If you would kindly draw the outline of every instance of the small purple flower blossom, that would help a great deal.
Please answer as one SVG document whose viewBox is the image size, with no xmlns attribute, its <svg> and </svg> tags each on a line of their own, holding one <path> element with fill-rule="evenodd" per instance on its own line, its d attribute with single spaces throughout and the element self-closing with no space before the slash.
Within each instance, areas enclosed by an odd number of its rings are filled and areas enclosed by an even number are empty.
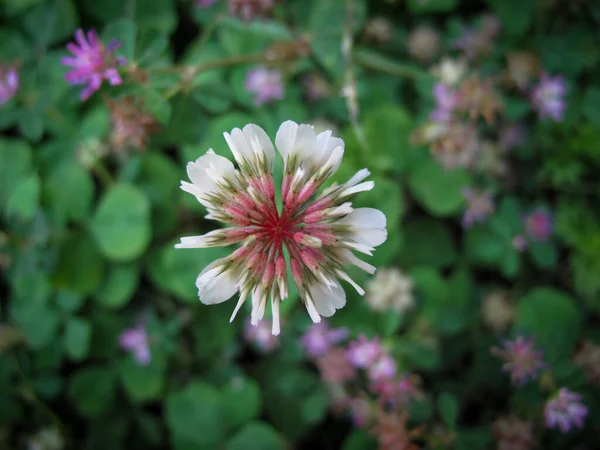
<svg viewBox="0 0 600 450">
<path fill-rule="evenodd" d="M 264 353 L 270 353 L 280 345 L 279 338 L 271 333 L 272 325 L 272 321 L 266 319 L 260 322 L 255 326 L 251 324 L 249 317 L 244 326 L 244 337 L 246 341 L 252 344 Z"/>
<path fill-rule="evenodd" d="M 492 193 L 488 190 L 484 191 L 470 188 L 466 188 L 462 190 L 462 194 L 468 204 L 462 219 L 462 227 L 466 229 L 470 228 L 473 224 L 485 222 L 489 216 L 495 211 L 495 205 L 492 197 Z"/>
<path fill-rule="evenodd" d="M 0 107 L 6 104 L 16 93 L 19 87 L 19 74 L 15 66 L 0 66 Z"/>
<path fill-rule="evenodd" d="M 556 395 L 546 402 L 544 409 L 545 424 L 547 428 L 559 428 L 564 433 L 568 433 L 573 428 L 583 428 L 585 419 L 588 413 L 588 409 L 581 401 L 581 395 L 562 387 Z"/>
<path fill-rule="evenodd" d="M 350 343 L 346 352 L 347 359 L 354 367 L 366 369 L 376 362 L 377 359 L 382 355 L 383 351 L 378 338 L 374 338 L 370 340 L 364 335 L 360 335 L 358 338 Z"/>
<path fill-rule="evenodd" d="M 419 378 L 409 373 L 403 373 L 399 378 L 387 379 L 381 380 L 373 384 L 372 387 L 373 392 L 377 393 L 382 401 L 393 407 L 405 406 L 409 404 L 413 399 L 417 398 L 422 394 L 419 390 Z"/>
<path fill-rule="evenodd" d="M 550 116 L 555 122 L 562 122 L 566 106 L 565 97 L 567 89 L 563 77 L 559 75 L 552 77 L 545 73 L 541 77 L 539 84 L 534 87 L 532 94 L 532 102 L 534 107 L 538 112 L 541 119 Z"/>
<path fill-rule="evenodd" d="M 149 364 L 151 360 L 151 356 L 149 344 L 149 338 L 143 324 L 139 324 L 134 328 L 126 329 L 119 335 L 119 343 L 122 349 L 130 353 L 132 353 L 135 359 L 140 365 L 144 366 Z"/>
<path fill-rule="evenodd" d="M 346 358 L 346 353 L 344 349 L 338 347 L 333 349 L 326 355 L 315 358 L 315 363 L 319 370 L 323 381 L 332 383 L 341 384 L 354 379 L 356 375 L 355 369 Z"/>
<path fill-rule="evenodd" d="M 451 120 L 454 109 L 458 106 L 460 99 L 459 94 L 446 84 L 439 82 L 434 85 L 433 92 L 436 102 L 436 108 L 430 115 L 431 120 L 442 122 L 447 122 Z"/>
<path fill-rule="evenodd" d="M 548 212 L 542 209 L 537 209 L 526 216 L 525 215 L 524 221 L 527 234 L 530 239 L 534 241 L 545 241 L 551 237 L 553 230 L 553 224 L 552 215 Z"/>
<path fill-rule="evenodd" d="M 113 41 L 106 48 L 102 43 L 94 30 L 87 31 L 87 38 L 82 29 L 78 29 L 75 33 L 75 37 L 76 43 L 70 42 L 66 47 L 73 56 L 62 58 L 62 64 L 73 68 L 65 76 L 65 80 L 73 85 L 84 84 L 88 86 L 81 92 L 81 98 L 84 102 L 95 92 L 99 90 L 104 80 L 108 81 L 109 85 L 118 85 L 122 83 L 122 79 L 117 69 L 117 65 L 125 64 L 125 58 L 118 58 L 114 56 L 114 50 L 120 46 L 119 42 Z"/>
<path fill-rule="evenodd" d="M 301 337 L 300 341 L 309 357 L 316 357 L 326 355 L 333 345 L 337 344 L 346 339 L 349 335 L 349 331 L 345 328 L 331 329 L 326 321 L 312 324 L 306 333 Z"/>
<path fill-rule="evenodd" d="M 259 106 L 276 100 L 281 100 L 284 96 L 284 90 L 281 72 L 277 70 L 272 70 L 262 67 L 258 67 L 248 71 L 246 75 L 245 84 L 245 89 L 250 93 L 254 95 L 254 105 Z"/>
<path fill-rule="evenodd" d="M 385 353 L 382 353 L 368 369 L 367 375 L 372 382 L 375 382 L 383 380 L 391 380 L 396 374 L 397 365 L 395 360 Z"/>
<path fill-rule="evenodd" d="M 520 386 L 524 385 L 528 380 L 533 380 L 537 378 L 541 370 L 548 366 L 543 360 L 543 353 L 535 348 L 534 339 L 527 339 L 522 336 L 518 336 L 514 341 L 505 341 L 502 348 L 493 347 L 491 351 L 493 355 L 500 357 L 506 361 L 503 366 L 503 370 L 510 373 L 513 384 Z"/>
</svg>

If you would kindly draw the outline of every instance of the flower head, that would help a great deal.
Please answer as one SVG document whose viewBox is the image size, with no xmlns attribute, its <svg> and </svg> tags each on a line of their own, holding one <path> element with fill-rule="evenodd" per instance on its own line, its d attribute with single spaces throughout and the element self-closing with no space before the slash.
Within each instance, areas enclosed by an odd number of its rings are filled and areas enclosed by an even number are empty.
<svg viewBox="0 0 600 450">
<path fill-rule="evenodd" d="M 534 241 L 545 241 L 551 237 L 553 230 L 553 224 L 552 215 L 548 212 L 542 209 L 536 209 L 536 210 L 527 215 L 524 219 L 526 232 L 529 238 Z"/>
<path fill-rule="evenodd" d="M 354 398 L 350 398 L 348 401 L 347 406 L 349 410 L 353 425 L 357 428 L 364 428 L 372 421 L 374 412 L 374 408 L 370 400 L 363 395 Z"/>
<path fill-rule="evenodd" d="M 493 424 L 492 427 L 493 436 L 498 440 L 498 450 L 531 450 L 535 445 L 535 437 L 533 423 L 528 421 L 524 421 L 515 416 L 499 417 Z"/>
<path fill-rule="evenodd" d="M 567 89 L 563 77 L 559 75 L 552 77 L 543 72 L 539 83 L 534 88 L 532 94 L 532 100 L 534 108 L 538 111 L 540 118 L 551 117 L 554 121 L 559 122 L 563 120 L 565 108 L 566 108 L 565 97 Z"/>
<path fill-rule="evenodd" d="M 264 353 L 270 353 L 280 345 L 279 338 L 271 333 L 272 323 L 268 320 L 264 320 L 260 322 L 255 326 L 252 325 L 250 319 L 248 319 L 245 324 L 244 329 L 244 338 Z"/>
<path fill-rule="evenodd" d="M 378 16 L 380 17 L 375 17 L 369 20 L 365 26 L 364 32 L 365 38 L 369 40 L 380 44 L 384 44 L 388 43 L 393 39 L 394 35 L 394 27 L 390 20 L 384 17 Z"/>
<path fill-rule="evenodd" d="M 494 212 L 495 206 L 491 191 L 483 191 L 475 189 L 466 188 L 461 192 L 467 203 L 467 207 L 463 215 L 462 224 L 463 228 L 467 229 L 476 223 L 484 223 L 490 215 Z"/>
<path fill-rule="evenodd" d="M 581 401 L 581 395 L 562 387 L 554 397 L 547 401 L 544 407 L 544 411 L 545 423 L 547 428 L 559 428 L 563 433 L 567 433 L 574 428 L 583 428 L 585 419 L 588 413 L 588 409 Z"/>
<path fill-rule="evenodd" d="M 429 62 L 438 54 L 440 46 L 440 37 L 436 29 L 426 25 L 419 26 L 410 33 L 407 39 L 406 43 L 409 54 L 415 58 L 423 62 Z"/>
<path fill-rule="evenodd" d="M 331 329 L 326 321 L 318 323 L 313 323 L 305 334 L 301 337 L 300 341 L 309 357 L 314 357 L 323 356 L 327 354 L 333 345 L 335 345 L 346 339 L 350 332 L 345 328 Z"/>
<path fill-rule="evenodd" d="M 312 126 L 286 121 L 278 130 L 275 143 L 284 161 L 284 169 L 281 192 L 281 210 L 277 206 L 273 170 L 276 150 L 263 129 L 251 123 L 224 135 L 239 167 L 211 150 L 186 167 L 192 183 L 182 182 L 182 189 L 196 197 L 209 211 L 206 217 L 232 226 L 213 231 L 201 236 L 184 237 L 176 248 L 204 248 L 241 243 L 241 247 L 228 256 L 214 261 L 201 272 L 196 282 L 200 300 L 207 305 L 224 302 L 239 292 L 240 296 L 232 316 L 232 320 L 249 295 L 252 299 L 251 324 L 256 325 L 262 318 L 270 297 L 273 316 L 273 335 L 280 332 L 279 305 L 288 295 L 288 265 L 299 293 L 313 322 L 319 323 L 322 316 L 329 317 L 345 305 L 346 295 L 338 279 L 348 281 L 361 296 L 365 293 L 342 268 L 350 263 L 372 274 L 375 268 L 354 256 L 354 250 L 370 255 L 387 237 L 385 216 L 378 210 L 370 208 L 352 208 L 349 200 L 359 192 L 371 190 L 375 184 L 371 181 L 363 182 L 370 172 L 362 169 L 346 183 L 321 190 L 322 184 L 339 168 L 344 150 L 344 142 L 327 131 L 317 135 Z"/>
<path fill-rule="evenodd" d="M 431 120 L 442 122 L 447 122 L 451 120 L 454 109 L 459 105 L 460 99 L 456 91 L 444 83 L 438 82 L 433 86 L 433 92 L 436 102 L 436 109 L 430 114 Z"/>
<path fill-rule="evenodd" d="M 546 363 L 543 360 L 543 353 L 535 348 L 534 339 L 527 339 L 522 336 L 518 336 L 514 341 L 505 341 L 503 348 L 492 347 L 492 353 L 506 361 L 503 366 L 503 370 L 510 373 L 512 382 L 518 386 L 522 386 L 529 380 L 533 380 L 537 378 L 541 370 L 547 367 Z"/>
<path fill-rule="evenodd" d="M 73 85 L 84 84 L 88 86 L 81 92 L 81 99 L 85 101 L 95 92 L 99 90 L 104 80 L 108 81 L 109 85 L 118 85 L 122 83 L 122 79 L 117 69 L 117 65 L 126 63 L 124 58 L 118 58 L 114 56 L 114 50 L 120 46 L 120 42 L 114 41 L 106 48 L 100 40 L 95 31 L 91 30 L 87 32 L 87 38 L 82 29 L 78 29 L 75 33 L 76 44 L 72 42 L 67 44 L 67 48 L 73 56 L 62 58 L 62 64 L 73 68 L 65 75 L 65 80 Z"/>
<path fill-rule="evenodd" d="M 272 70 L 262 67 L 257 67 L 247 72 L 245 82 L 245 87 L 248 92 L 254 95 L 254 104 L 258 106 L 271 102 L 275 100 L 281 100 L 284 96 L 284 90 L 283 83 L 280 71 L 274 69 Z"/>
<path fill-rule="evenodd" d="M 322 381 L 333 383 L 344 383 L 355 378 L 356 374 L 355 368 L 347 361 L 345 350 L 341 348 L 334 348 L 327 354 L 316 358 L 315 363 L 321 375 Z"/>
<path fill-rule="evenodd" d="M 149 365 L 151 358 L 149 343 L 149 338 L 143 324 L 139 324 L 134 328 L 124 330 L 119 337 L 119 342 L 122 349 L 128 352 L 132 353 L 137 362 L 141 365 Z"/>
<path fill-rule="evenodd" d="M 152 115 L 144 111 L 136 101 L 134 97 L 124 97 L 126 98 L 115 100 L 107 100 L 106 102 L 111 114 L 112 126 L 110 141 L 112 146 L 115 151 L 119 151 L 129 146 L 137 150 L 144 150 L 148 135 L 156 131 L 157 127 L 156 121 Z"/>
<path fill-rule="evenodd" d="M 491 293 L 484 298 L 482 303 L 481 310 L 484 322 L 492 329 L 497 332 L 500 332 L 507 328 L 514 320 L 515 316 L 515 308 L 511 302 L 508 293 L 504 291 L 499 290 Z"/>
<path fill-rule="evenodd" d="M 248 21 L 256 17 L 265 17 L 273 9 L 275 0 L 229 0 L 229 9 L 232 15 L 238 16 L 243 20 Z"/>
<path fill-rule="evenodd" d="M 360 335 L 357 339 L 351 342 L 348 347 L 347 354 L 348 361 L 355 367 L 364 369 L 368 368 L 384 353 L 378 338 L 376 337 L 369 340 L 365 335 Z"/>
<path fill-rule="evenodd" d="M 392 310 L 400 313 L 404 313 L 413 306 L 414 300 L 412 291 L 413 287 L 413 283 L 412 279 L 397 268 L 386 268 L 378 270 L 374 278 L 367 283 L 366 294 L 366 301 L 373 310 L 380 311 Z"/>
<path fill-rule="evenodd" d="M 16 65 L 9 65 L 7 66 L 0 66 L 0 107 L 4 105 L 15 95 L 18 90 L 19 86 L 19 74 Z"/>
<path fill-rule="evenodd" d="M 387 380 L 391 380 L 396 374 L 397 365 L 395 360 L 391 356 L 386 353 L 382 353 L 369 367 L 367 373 L 369 379 L 373 382 L 375 382 Z"/>
<path fill-rule="evenodd" d="M 585 341 L 574 357 L 573 363 L 584 371 L 587 380 L 595 385 L 600 387 L 600 346 L 588 341 Z"/>
</svg>

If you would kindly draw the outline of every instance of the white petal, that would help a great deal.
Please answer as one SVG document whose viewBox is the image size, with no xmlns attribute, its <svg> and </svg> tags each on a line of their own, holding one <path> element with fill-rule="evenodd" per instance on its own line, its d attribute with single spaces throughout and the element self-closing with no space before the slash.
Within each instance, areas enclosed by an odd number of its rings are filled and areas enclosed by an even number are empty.
<svg viewBox="0 0 600 450">
<path fill-rule="evenodd" d="M 342 196 L 346 196 L 353 195 L 359 192 L 369 191 L 373 189 L 374 185 L 374 181 L 366 181 L 368 182 L 361 183 L 352 187 L 347 188 L 339 195 Z"/>
<path fill-rule="evenodd" d="M 309 286 L 309 290 L 315 306 L 316 310 L 321 316 L 328 317 L 332 316 L 336 310 L 342 308 L 346 302 L 346 298 L 344 290 L 338 282 L 334 281 L 331 285 L 327 286 L 321 283 L 315 283 Z"/>
<path fill-rule="evenodd" d="M 312 126 L 304 124 L 299 125 L 291 121 L 286 121 L 280 127 L 277 133 L 275 142 L 279 152 L 285 161 L 295 153 L 298 157 L 300 162 L 304 163 L 307 170 L 311 170 L 315 163 L 316 134 Z"/>
<path fill-rule="evenodd" d="M 249 141 L 254 152 L 260 152 L 265 157 L 268 162 L 269 168 L 272 168 L 275 158 L 275 151 L 272 143 L 266 132 L 260 127 L 254 124 L 249 124 L 244 127 L 243 132 L 247 139 Z"/>
<path fill-rule="evenodd" d="M 237 304 L 234 310 L 230 319 L 230 323 L 234 320 L 239 310 L 244 303 L 247 297 L 247 294 L 243 293 L 245 294 L 241 294 Z"/>
<path fill-rule="evenodd" d="M 339 270 L 336 270 L 336 274 L 341 278 L 343 279 L 353 286 L 359 295 L 363 296 L 365 293 L 364 289 L 360 286 L 346 273 L 341 270 L 337 269 Z"/>
<path fill-rule="evenodd" d="M 238 290 L 238 274 L 231 270 L 222 271 L 222 265 L 226 257 L 215 261 L 205 268 L 199 275 L 196 281 L 196 285 L 198 289 L 198 294 L 201 302 L 208 305 L 221 303 L 232 297 Z"/>
<path fill-rule="evenodd" d="M 370 171 L 367 169 L 361 169 L 346 183 L 345 184 L 346 187 L 351 187 L 355 185 L 370 175 Z"/>
<path fill-rule="evenodd" d="M 224 136 L 233 154 L 236 161 L 241 165 L 252 161 L 252 151 L 250 145 L 243 132 L 238 128 L 234 128 L 231 132 L 231 134 L 227 133 L 224 133 Z"/>
<path fill-rule="evenodd" d="M 280 301 L 278 299 L 272 298 L 272 314 L 273 318 L 272 325 L 272 334 L 275 335 L 279 335 L 280 333 L 280 316 L 279 305 Z"/>
<path fill-rule="evenodd" d="M 316 309 L 312 299 L 308 294 L 305 300 L 305 305 L 307 309 L 307 311 L 311 319 L 314 323 L 319 323 L 321 322 L 321 318 L 318 313 Z"/>
<path fill-rule="evenodd" d="M 337 256 L 341 259 L 343 263 L 347 264 L 351 264 L 370 274 L 374 274 L 376 270 L 375 267 L 363 261 L 354 255 L 350 250 L 344 249 L 336 249 Z"/>
<path fill-rule="evenodd" d="M 293 147 L 295 141 L 298 128 L 298 124 L 292 121 L 287 121 L 282 123 L 277 132 L 275 142 L 278 150 L 282 157 L 285 162 L 292 151 Z"/>
<path fill-rule="evenodd" d="M 207 248 L 207 240 L 205 236 L 191 236 L 189 237 L 182 237 L 180 243 L 175 245 L 175 248 Z"/>
<path fill-rule="evenodd" d="M 194 185 L 198 187 L 203 192 L 212 192 L 219 188 L 217 183 L 225 178 L 233 177 L 235 173 L 235 169 L 232 163 L 226 158 L 216 154 L 210 149 L 206 154 L 201 156 L 194 162 L 187 163 L 187 172 L 188 176 Z"/>
</svg>

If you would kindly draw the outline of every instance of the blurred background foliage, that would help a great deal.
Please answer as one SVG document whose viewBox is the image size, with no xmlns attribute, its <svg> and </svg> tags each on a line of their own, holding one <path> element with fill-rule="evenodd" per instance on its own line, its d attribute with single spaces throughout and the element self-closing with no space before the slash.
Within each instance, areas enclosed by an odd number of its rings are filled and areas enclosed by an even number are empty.
<svg viewBox="0 0 600 450">
<path fill-rule="evenodd" d="M 360 449 L 583 449 L 597 448 L 600 425 L 600 180 L 600 90 L 598 73 L 600 4 L 594 1 L 414 0 L 103 0 L 1 0 L 0 5 L 0 399 L 0 448 L 48 450 L 73 449 Z M 335 180 L 344 180 L 363 167 L 371 169 L 377 187 L 357 203 L 379 208 L 387 215 L 389 237 L 372 258 L 382 277 L 355 276 L 368 289 L 365 299 L 348 289 L 348 304 L 330 320 L 332 327 L 349 329 L 350 337 L 377 335 L 401 371 L 420 377 L 419 394 L 402 412 L 386 410 L 388 423 L 379 416 L 372 427 L 350 421 L 348 403 L 338 402 L 340 383 L 331 380 L 298 339 L 309 330 L 309 319 L 294 295 L 281 306 L 286 320 L 279 340 L 248 330 L 242 317 L 230 324 L 231 305 L 202 306 L 194 282 L 201 269 L 228 250 L 175 251 L 177 237 L 210 231 L 204 208 L 177 188 L 188 163 L 209 149 L 230 158 L 222 132 L 256 122 L 273 137 L 280 123 L 289 119 L 332 130 L 346 141 L 346 155 Z M 64 81 L 66 48 L 77 28 L 96 30 L 105 46 L 117 39 L 122 83 L 103 87 L 83 102 L 80 88 Z M 533 338 L 548 365 L 539 379 L 522 387 L 513 385 L 490 348 L 521 335 Z M 560 386 L 579 392 L 589 412 L 584 426 L 565 433 L 544 428 L 543 405 Z M 356 379 L 353 390 L 372 396 L 365 379 Z M 544 88 L 545 77 L 558 77 L 561 85 Z M 248 81 L 253 70 L 258 72 L 258 88 Z"/>
</svg>

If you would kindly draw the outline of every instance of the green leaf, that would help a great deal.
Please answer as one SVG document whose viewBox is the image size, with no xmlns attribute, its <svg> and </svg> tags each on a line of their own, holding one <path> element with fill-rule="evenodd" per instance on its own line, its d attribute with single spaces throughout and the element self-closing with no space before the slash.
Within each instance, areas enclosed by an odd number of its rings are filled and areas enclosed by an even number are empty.
<svg viewBox="0 0 600 450">
<path fill-rule="evenodd" d="M 364 128 L 365 138 L 370 148 L 367 155 L 363 155 L 365 162 L 369 162 L 369 167 L 381 170 L 387 170 L 400 174 L 407 166 L 406 153 L 409 147 L 408 140 L 413 128 L 412 120 L 404 109 L 396 106 L 386 105 L 369 112 L 364 121 Z"/>
<path fill-rule="evenodd" d="M 546 241 L 542 242 L 531 242 L 528 247 L 528 251 L 533 261 L 540 269 L 551 270 L 555 268 L 558 261 L 558 252 L 554 244 L 550 241 Z"/>
<path fill-rule="evenodd" d="M 74 360 L 82 360 L 89 354 L 92 332 L 91 324 L 85 319 L 76 317 L 72 317 L 67 321 L 64 333 L 64 345 L 67 355 Z"/>
<path fill-rule="evenodd" d="M 27 12 L 22 20 L 23 25 L 30 37 L 32 37 L 38 46 L 45 48 L 71 37 L 78 24 L 77 10 L 72 0 L 53 0 L 38 5 Z"/>
<path fill-rule="evenodd" d="M 150 29 L 155 30 L 164 34 L 171 34 L 177 26 L 178 20 L 174 2 L 162 0 L 144 0 L 143 4 L 138 3 L 135 12 L 135 23 L 142 29 Z"/>
<path fill-rule="evenodd" d="M 142 88 L 138 89 L 135 89 L 136 94 L 143 102 L 143 109 L 147 111 L 153 115 L 160 125 L 167 126 L 171 118 L 172 112 L 171 105 L 158 90 L 150 88 Z"/>
<path fill-rule="evenodd" d="M 416 14 L 419 14 L 435 12 L 449 12 L 455 9 L 457 4 L 457 0 L 425 0 L 427 1 L 419 0 L 408 0 L 408 6 L 411 11 Z"/>
<path fill-rule="evenodd" d="M 222 391 L 221 397 L 222 397 L 223 412 L 229 428 L 235 429 L 258 417 L 262 408 L 262 399 L 259 385 L 253 380 L 249 378 L 234 378 L 231 382 L 226 385 Z"/>
<path fill-rule="evenodd" d="M 18 125 L 20 133 L 28 140 L 32 142 L 39 142 L 44 132 L 44 118 L 38 111 L 32 110 L 23 110 L 19 119 Z"/>
<path fill-rule="evenodd" d="M 8 199 L 19 182 L 31 168 L 32 158 L 32 152 L 30 147 L 23 141 L 11 140 L 0 140 L 0 206 L 3 206 Z"/>
<path fill-rule="evenodd" d="M 15 186 L 7 202 L 6 209 L 6 213 L 8 217 L 16 217 L 23 220 L 31 220 L 35 215 L 39 206 L 40 188 L 40 182 L 38 176 L 33 174 L 19 181 Z"/>
<path fill-rule="evenodd" d="M 421 219 L 415 219 L 407 223 L 404 229 L 404 246 L 399 255 L 402 266 L 412 266 L 429 265 L 435 267 L 445 267 L 451 265 L 455 260 L 457 256 L 456 248 L 449 230 L 440 222 L 433 219 Z"/>
<path fill-rule="evenodd" d="M 198 299 L 197 289 L 195 283 L 198 274 L 209 264 L 213 261 L 218 258 L 227 256 L 230 252 L 228 249 L 221 248 L 191 249 L 174 249 L 175 241 L 166 245 L 157 253 L 153 255 L 149 268 L 150 274 L 157 285 L 163 289 L 177 296 L 188 303 L 196 303 Z"/>
<path fill-rule="evenodd" d="M 115 374 L 109 367 L 95 366 L 87 366 L 76 371 L 70 379 L 68 389 L 68 397 L 77 410 L 85 416 L 96 417 L 107 411 L 114 399 L 116 385 L 115 382 Z"/>
<path fill-rule="evenodd" d="M 96 295 L 96 299 L 105 307 L 118 309 L 126 305 L 133 295 L 138 285 L 139 275 L 137 266 L 133 265 L 119 265 L 111 268 L 109 272 L 106 280 Z"/>
<path fill-rule="evenodd" d="M 225 446 L 225 450 L 286 450 L 288 447 L 282 436 L 269 424 L 257 421 L 248 424 L 231 438 L 227 442 Z"/>
<path fill-rule="evenodd" d="M 353 430 L 345 439 L 343 443 L 342 450 L 377 450 L 379 447 L 375 437 L 371 434 L 364 430 Z"/>
<path fill-rule="evenodd" d="M 488 2 L 499 17 L 502 23 L 502 30 L 510 35 L 517 36 L 521 36 L 525 34 L 531 25 L 533 20 L 536 7 L 536 2 L 507 2 L 503 0 L 488 0 Z"/>
<path fill-rule="evenodd" d="M 454 395 L 448 392 L 442 392 L 438 398 L 438 409 L 441 417 L 445 424 L 451 429 L 455 428 L 458 416 L 459 408 L 459 403 L 458 398 Z"/>
<path fill-rule="evenodd" d="M 467 171 L 456 169 L 447 172 L 441 165 L 433 161 L 431 161 L 421 166 L 416 168 L 409 178 L 409 185 L 416 199 L 432 214 L 436 216 L 446 216 L 451 215 L 459 211 L 464 206 L 464 199 L 462 195 L 462 189 L 466 187 L 470 184 L 470 177 Z"/>
<path fill-rule="evenodd" d="M 548 362 L 553 363 L 563 358 L 568 358 L 571 354 L 580 332 L 581 315 L 572 298 L 557 290 L 546 287 L 542 287 L 532 290 L 519 301 L 517 311 L 517 319 L 515 325 L 515 332 L 531 334 L 535 339 L 540 348 L 543 349 Z"/>
<path fill-rule="evenodd" d="M 45 187 L 51 206 L 57 210 L 67 218 L 79 222 L 83 221 L 88 217 L 94 196 L 95 187 L 93 180 L 87 171 L 80 166 L 74 163 L 68 163 L 61 166 L 51 174 Z"/>
<path fill-rule="evenodd" d="M 54 340 L 58 333 L 58 329 L 60 322 L 60 316 L 56 310 L 48 306 L 41 304 L 34 304 L 23 309 L 15 320 L 21 333 L 27 341 L 29 346 L 34 350 L 38 350 L 44 347 Z"/>
<path fill-rule="evenodd" d="M 79 233 L 70 236 L 60 248 L 57 265 L 54 274 L 54 282 L 56 286 L 79 295 L 85 296 L 95 292 L 100 285 L 104 275 L 104 263 L 93 240 L 89 235 L 83 233 Z"/>
<path fill-rule="evenodd" d="M 198 448 L 198 446 L 215 446 L 224 438 L 224 418 L 220 396 L 218 391 L 210 385 L 200 381 L 195 381 L 188 385 L 184 389 L 170 394 L 166 400 L 166 414 L 165 419 L 171 434 L 172 442 L 177 442 L 179 447 L 183 444 L 189 446 L 184 448 Z"/>
<path fill-rule="evenodd" d="M 583 100 L 583 105 L 582 105 L 584 116 L 597 127 L 600 127 L 600 88 L 592 87 L 587 90 Z"/>
<path fill-rule="evenodd" d="M 123 360 L 120 367 L 120 377 L 124 388 L 130 399 L 134 402 L 143 402 L 159 398 L 164 388 L 166 363 L 164 356 L 158 352 L 152 352 L 151 363 L 142 367 L 134 358 L 130 357 Z"/>
<path fill-rule="evenodd" d="M 143 191 L 131 185 L 125 184 L 120 184 L 111 188 L 105 195 L 101 201 L 92 222 L 92 232 L 105 256 L 110 259 L 118 261 L 127 261 L 140 257 L 148 245 L 151 237 L 150 214 L 150 204 Z"/>
</svg>

